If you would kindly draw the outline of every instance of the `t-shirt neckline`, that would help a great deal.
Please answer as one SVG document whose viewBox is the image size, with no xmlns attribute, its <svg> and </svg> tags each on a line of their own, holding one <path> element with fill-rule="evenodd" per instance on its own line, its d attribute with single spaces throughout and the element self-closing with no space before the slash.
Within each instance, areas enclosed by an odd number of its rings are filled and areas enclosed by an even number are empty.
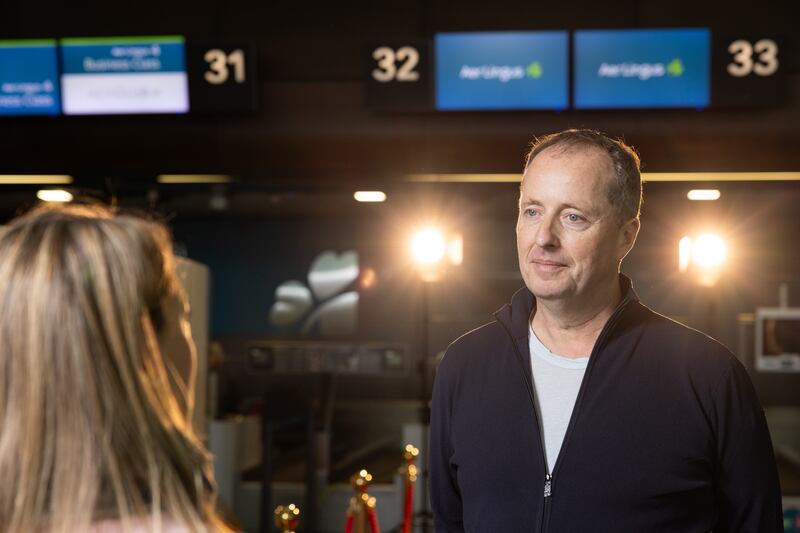
<svg viewBox="0 0 800 533">
<path fill-rule="evenodd" d="M 532 355 L 537 357 L 551 364 L 568 369 L 586 369 L 590 358 L 589 356 L 577 358 L 565 357 L 551 352 L 541 341 L 536 335 L 531 326 L 529 324 L 529 341 Z"/>
</svg>

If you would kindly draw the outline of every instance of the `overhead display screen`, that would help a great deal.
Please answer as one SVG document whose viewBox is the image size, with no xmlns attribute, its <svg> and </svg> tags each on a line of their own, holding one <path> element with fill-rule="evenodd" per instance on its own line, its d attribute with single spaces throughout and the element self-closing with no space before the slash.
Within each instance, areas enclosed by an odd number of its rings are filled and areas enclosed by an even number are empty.
<svg viewBox="0 0 800 533">
<path fill-rule="evenodd" d="M 60 100 L 58 78 L 56 44 L 55 40 L 0 40 L 0 115 L 57 115 L 60 111 Z"/>
<path fill-rule="evenodd" d="M 436 109 L 443 110 L 564 109 L 568 108 L 568 33 L 564 31 L 532 32 L 439 33 L 435 37 L 435 81 Z"/>
<path fill-rule="evenodd" d="M 188 82 L 186 73 L 183 38 L 179 36 L 162 36 L 158 37 L 134 37 L 63 39 L 61 43 L 63 110 L 66 115 L 160 113 L 186 113 L 189 109 Z"/>
<path fill-rule="evenodd" d="M 618 30 L 614 31 L 600 30 L 578 31 L 574 32 L 574 107 L 578 109 L 597 108 L 650 108 L 654 107 L 703 108 L 710 104 L 710 60 L 711 34 L 708 28 L 693 29 Z"/>
</svg>

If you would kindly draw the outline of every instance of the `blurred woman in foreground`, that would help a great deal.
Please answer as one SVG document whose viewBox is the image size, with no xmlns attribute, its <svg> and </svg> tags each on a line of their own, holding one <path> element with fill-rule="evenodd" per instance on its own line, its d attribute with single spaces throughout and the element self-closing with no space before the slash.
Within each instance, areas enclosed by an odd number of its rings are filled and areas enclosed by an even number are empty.
<svg viewBox="0 0 800 533">
<path fill-rule="evenodd" d="M 0 238 L 0 532 L 56 532 L 229 531 L 214 510 L 215 496 L 210 456 L 192 428 L 190 415 L 195 355 L 188 325 L 185 297 L 175 274 L 170 238 L 163 225 L 95 206 L 41 207 L 11 222 Z"/>
</svg>

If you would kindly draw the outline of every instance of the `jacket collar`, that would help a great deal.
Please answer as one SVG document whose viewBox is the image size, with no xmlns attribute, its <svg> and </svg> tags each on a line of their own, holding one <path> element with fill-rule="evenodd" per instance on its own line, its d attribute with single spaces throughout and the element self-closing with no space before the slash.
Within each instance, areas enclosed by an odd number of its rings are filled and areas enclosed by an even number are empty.
<svg viewBox="0 0 800 533">
<path fill-rule="evenodd" d="M 527 287 L 522 287 L 514 293 L 510 303 L 503 306 L 494 314 L 495 318 L 509 330 L 514 338 L 519 339 L 528 337 L 529 320 L 536 306 L 536 299 Z M 614 312 L 634 301 L 639 301 L 638 296 L 633 288 L 631 279 L 620 272 L 619 276 L 622 298 Z"/>
</svg>

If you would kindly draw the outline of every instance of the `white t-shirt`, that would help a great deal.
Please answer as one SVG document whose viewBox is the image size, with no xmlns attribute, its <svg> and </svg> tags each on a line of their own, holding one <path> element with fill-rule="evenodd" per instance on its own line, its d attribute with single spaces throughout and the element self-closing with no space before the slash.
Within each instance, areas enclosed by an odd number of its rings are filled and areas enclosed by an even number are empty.
<svg viewBox="0 0 800 533">
<path fill-rule="evenodd" d="M 529 326 L 529 342 L 532 370 L 538 415 L 545 446 L 545 456 L 549 474 L 553 471 L 571 416 L 584 374 L 590 357 L 568 358 L 554 354 L 547 349 L 536 336 Z"/>
</svg>

